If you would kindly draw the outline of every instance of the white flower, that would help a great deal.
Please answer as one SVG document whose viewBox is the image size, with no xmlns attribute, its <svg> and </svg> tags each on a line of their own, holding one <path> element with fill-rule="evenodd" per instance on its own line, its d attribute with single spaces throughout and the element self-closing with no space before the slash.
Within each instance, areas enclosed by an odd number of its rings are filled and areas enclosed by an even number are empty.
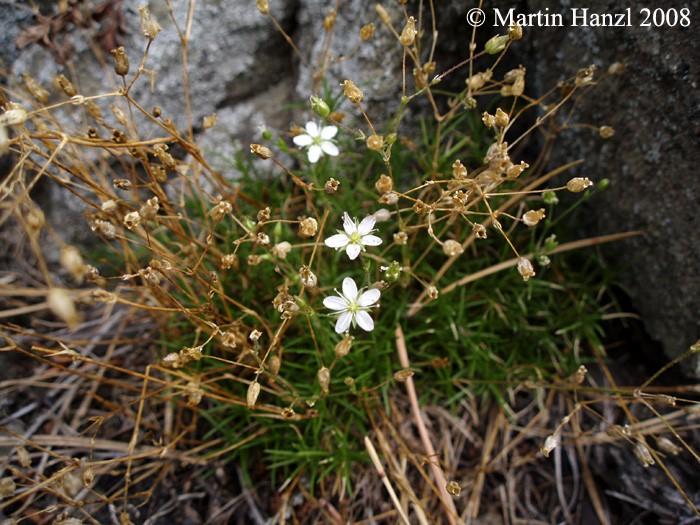
<svg viewBox="0 0 700 525">
<path fill-rule="evenodd" d="M 316 122 L 310 121 L 305 126 L 306 133 L 299 134 L 293 138 L 293 142 L 299 147 L 308 148 L 307 154 L 309 162 L 316 163 L 324 153 L 331 156 L 337 156 L 339 152 L 338 148 L 332 140 L 336 135 L 338 130 L 336 126 L 329 126 L 319 127 Z"/>
<path fill-rule="evenodd" d="M 354 280 L 347 276 L 343 281 L 342 286 L 342 292 L 335 296 L 326 297 L 323 302 L 324 306 L 334 311 L 338 318 L 335 325 L 335 329 L 336 333 L 341 334 L 347 332 L 352 324 L 353 326 L 358 325 L 364 330 L 368 332 L 374 330 L 374 322 L 367 312 L 380 299 L 380 291 L 377 289 L 370 289 L 361 293 L 358 289 Z"/>
<path fill-rule="evenodd" d="M 372 234 L 376 220 L 375 216 L 371 215 L 366 217 L 358 224 L 356 219 L 352 218 L 346 213 L 343 214 L 343 225 L 344 231 L 331 236 L 325 240 L 326 246 L 339 250 L 344 249 L 351 260 L 356 259 L 366 246 L 377 246 L 382 244 L 382 239 Z"/>
</svg>

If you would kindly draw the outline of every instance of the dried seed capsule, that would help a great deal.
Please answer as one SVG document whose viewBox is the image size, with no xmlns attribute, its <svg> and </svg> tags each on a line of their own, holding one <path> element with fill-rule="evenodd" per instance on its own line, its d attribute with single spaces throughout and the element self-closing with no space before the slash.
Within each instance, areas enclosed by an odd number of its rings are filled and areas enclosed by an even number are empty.
<svg viewBox="0 0 700 525">
<path fill-rule="evenodd" d="M 382 174 L 376 182 L 375 187 L 380 194 L 384 194 L 392 191 L 393 187 L 393 181 L 391 177 L 384 174 Z"/>
<path fill-rule="evenodd" d="M 342 85 L 343 85 L 344 94 L 348 100 L 355 104 L 361 103 L 364 97 L 363 93 L 352 80 L 344 80 Z"/>
<path fill-rule="evenodd" d="M 302 237 L 311 237 L 315 236 L 318 230 L 318 223 L 316 219 L 312 217 L 306 217 L 300 221 L 299 228 L 299 235 Z"/>
<path fill-rule="evenodd" d="M 73 97 L 78 93 L 74 86 L 66 76 L 62 74 L 58 74 L 54 80 L 54 84 L 60 89 L 69 97 Z"/>
<path fill-rule="evenodd" d="M 531 261 L 523 257 L 519 257 L 517 263 L 517 269 L 524 281 L 528 281 L 532 277 L 536 275 Z"/>
<path fill-rule="evenodd" d="M 162 29 L 158 23 L 152 16 L 147 6 L 144 5 L 139 7 L 140 20 L 141 30 L 144 36 L 150 40 L 154 40 L 158 34 Z"/>
<path fill-rule="evenodd" d="M 318 380 L 321 390 L 324 395 L 329 393 L 330 381 L 331 377 L 329 369 L 327 367 L 323 367 L 318 370 L 317 375 Z"/>
<path fill-rule="evenodd" d="M 110 51 L 114 59 L 115 64 L 114 66 L 114 70 L 116 74 L 123 77 L 127 75 L 129 71 L 129 62 L 128 57 L 123 46 L 118 47 Z"/>
<path fill-rule="evenodd" d="M 250 383 L 247 392 L 246 399 L 246 403 L 248 408 L 253 408 L 255 405 L 259 396 L 261 387 L 257 380 Z"/>
<path fill-rule="evenodd" d="M 537 210 L 530 210 L 523 215 L 522 219 L 525 224 L 530 227 L 534 226 L 540 222 L 545 216 L 545 208 L 541 208 Z"/>
<path fill-rule="evenodd" d="M 443 249 L 444 253 L 450 257 L 458 256 L 463 253 L 464 249 L 460 243 L 454 240 L 450 239 L 443 243 Z"/>
<path fill-rule="evenodd" d="M 360 29 L 360 37 L 362 41 L 369 41 L 374 35 L 376 28 L 374 23 L 369 23 L 365 25 Z"/>
<path fill-rule="evenodd" d="M 411 16 L 408 19 L 401 33 L 399 38 L 400 42 L 404 47 L 408 47 L 414 43 L 417 33 L 415 22 L 415 18 Z"/>
<path fill-rule="evenodd" d="M 263 145 L 257 144 L 251 144 L 250 149 L 251 153 L 264 160 L 266 160 L 272 157 L 272 151 L 267 147 Z"/>
<path fill-rule="evenodd" d="M 585 190 L 593 185 L 592 181 L 586 177 L 577 177 L 571 179 L 566 186 L 569 191 L 576 193 L 581 192 Z"/>
</svg>

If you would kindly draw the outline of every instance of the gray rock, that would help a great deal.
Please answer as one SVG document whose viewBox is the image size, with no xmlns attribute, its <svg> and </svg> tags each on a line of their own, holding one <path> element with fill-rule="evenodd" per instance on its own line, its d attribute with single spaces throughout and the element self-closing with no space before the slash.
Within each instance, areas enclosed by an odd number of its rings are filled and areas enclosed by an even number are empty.
<svg viewBox="0 0 700 525">
<path fill-rule="evenodd" d="M 642 316 L 646 329 L 654 339 L 660 341 L 669 356 L 674 357 L 686 351 L 700 336 L 700 238 L 696 216 L 700 198 L 700 180 L 696 171 L 700 161 L 700 43 L 693 35 L 693 28 L 642 28 L 636 16 L 633 27 L 615 28 L 529 28 L 526 37 L 532 39 L 533 55 L 528 59 L 529 73 L 543 88 L 573 74 L 582 66 L 595 63 L 603 73 L 612 62 L 621 62 L 627 67 L 624 74 L 603 80 L 578 108 L 575 120 L 596 125 L 612 125 L 617 133 L 606 142 L 590 131 L 566 132 L 559 144 L 554 162 L 582 158 L 586 161 L 579 174 L 595 180 L 610 178 L 611 187 L 591 203 L 590 223 L 586 226 L 590 235 L 642 229 L 644 236 L 605 247 L 605 252 L 619 270 L 619 278 Z M 607 0 L 590 0 L 585 4 L 594 12 L 619 11 L 628 6 L 638 13 L 639 4 L 626 1 L 613 7 Z M 570 2 L 563 0 L 554 4 L 541 0 L 531 0 L 527 5 L 531 12 L 548 7 L 551 13 L 566 9 Z M 663 9 L 690 7 L 691 17 L 700 13 L 700 1 L 663 4 Z M 686 363 L 686 370 L 700 378 L 700 362 Z"/>
</svg>

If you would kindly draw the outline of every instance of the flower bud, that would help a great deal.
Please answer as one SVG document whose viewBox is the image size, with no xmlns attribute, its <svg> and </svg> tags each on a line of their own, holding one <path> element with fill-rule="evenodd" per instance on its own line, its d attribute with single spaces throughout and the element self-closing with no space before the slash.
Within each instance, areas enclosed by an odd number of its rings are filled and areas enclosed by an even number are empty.
<svg viewBox="0 0 700 525">
<path fill-rule="evenodd" d="M 485 45 L 484 50 L 489 54 L 495 54 L 499 53 L 504 50 L 506 45 L 510 38 L 508 35 L 497 35 L 488 40 Z"/>
<path fill-rule="evenodd" d="M 326 102 L 321 98 L 314 96 L 310 96 L 310 104 L 312 109 L 316 114 L 322 118 L 326 118 L 330 113 L 330 108 Z"/>
</svg>

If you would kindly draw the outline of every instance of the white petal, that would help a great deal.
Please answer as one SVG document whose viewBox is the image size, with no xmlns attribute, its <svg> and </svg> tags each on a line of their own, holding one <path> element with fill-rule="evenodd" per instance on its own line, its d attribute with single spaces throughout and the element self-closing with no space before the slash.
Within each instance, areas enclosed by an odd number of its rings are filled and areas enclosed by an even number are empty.
<svg viewBox="0 0 700 525">
<path fill-rule="evenodd" d="M 346 252 L 350 260 L 355 260 L 359 255 L 362 249 L 360 245 L 358 244 L 350 243 L 352 244 L 348 244 L 346 248 Z"/>
<path fill-rule="evenodd" d="M 311 121 L 310 121 L 306 124 L 305 128 L 308 134 L 312 137 L 318 137 L 319 135 L 319 130 L 318 126 L 315 122 Z"/>
<path fill-rule="evenodd" d="M 338 318 L 335 325 L 335 329 L 336 333 L 341 334 L 345 332 L 349 329 L 352 318 L 352 314 L 349 312 L 344 312 Z"/>
<path fill-rule="evenodd" d="M 344 230 L 347 234 L 349 236 L 357 232 L 357 226 L 355 222 L 349 215 L 346 211 L 343 215 L 343 226 Z"/>
<path fill-rule="evenodd" d="M 311 145 L 313 141 L 313 138 L 309 135 L 305 134 L 301 134 L 293 137 L 293 143 L 300 147 L 305 147 Z"/>
<path fill-rule="evenodd" d="M 359 305 L 363 307 L 367 307 L 372 305 L 376 303 L 380 297 L 380 292 L 377 288 L 373 288 L 368 290 L 361 294 L 357 301 Z"/>
<path fill-rule="evenodd" d="M 349 305 L 347 301 L 341 297 L 335 296 L 331 296 L 324 298 L 323 303 L 326 308 L 337 311 L 342 311 L 347 309 Z"/>
<path fill-rule="evenodd" d="M 377 246 L 381 244 L 382 244 L 382 239 L 374 235 L 364 235 L 362 238 L 362 244 L 366 246 Z"/>
<path fill-rule="evenodd" d="M 376 220 L 373 215 L 369 215 L 362 220 L 358 227 L 358 232 L 362 235 L 366 235 L 370 233 L 374 227 Z"/>
<path fill-rule="evenodd" d="M 364 311 L 360 311 L 355 314 L 355 319 L 358 325 L 365 331 L 369 332 L 374 329 L 374 323 L 372 319 L 368 313 Z"/>
<path fill-rule="evenodd" d="M 352 301 L 354 302 L 357 298 L 358 294 L 358 290 L 355 281 L 350 277 L 345 277 L 342 283 L 342 291 L 344 296 L 348 301 Z"/>
<path fill-rule="evenodd" d="M 324 141 L 322 142 L 321 143 L 321 147 L 325 153 L 331 156 L 338 156 L 339 154 L 339 150 L 337 146 L 333 143 L 329 141 Z"/>
<path fill-rule="evenodd" d="M 320 147 L 318 145 L 314 144 L 308 150 L 308 154 L 307 152 L 308 159 L 312 164 L 317 162 L 321 156 L 322 155 L 322 151 Z"/>
<path fill-rule="evenodd" d="M 324 241 L 325 245 L 331 248 L 336 248 L 336 249 L 345 247 L 350 241 L 347 235 L 340 233 L 329 237 Z"/>
<path fill-rule="evenodd" d="M 336 126 L 326 126 L 321 129 L 321 130 L 320 134 L 322 139 L 325 140 L 329 140 L 333 138 L 337 133 L 338 129 Z"/>
</svg>

